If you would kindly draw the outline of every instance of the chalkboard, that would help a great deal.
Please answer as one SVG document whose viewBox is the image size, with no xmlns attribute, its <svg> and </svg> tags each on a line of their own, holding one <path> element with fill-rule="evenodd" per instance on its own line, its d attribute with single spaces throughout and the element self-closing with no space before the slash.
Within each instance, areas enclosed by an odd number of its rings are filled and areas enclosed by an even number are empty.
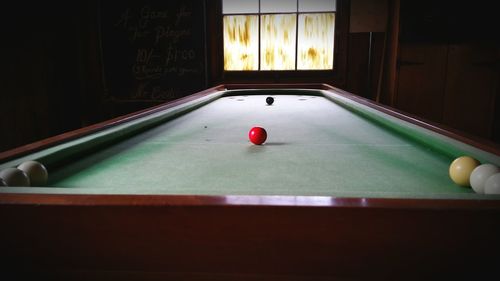
<svg viewBox="0 0 500 281">
<path fill-rule="evenodd" d="M 130 101 L 167 101 L 187 95 L 206 88 L 205 19 L 204 0 L 154 0 L 130 1 L 102 1 L 101 8 L 101 29 L 103 65 L 107 91 L 107 95 L 115 100 Z"/>
</svg>

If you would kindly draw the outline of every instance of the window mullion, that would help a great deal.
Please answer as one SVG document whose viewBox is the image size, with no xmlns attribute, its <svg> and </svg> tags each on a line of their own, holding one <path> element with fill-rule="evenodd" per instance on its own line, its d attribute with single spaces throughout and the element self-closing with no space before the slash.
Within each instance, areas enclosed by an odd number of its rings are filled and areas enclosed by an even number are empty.
<svg viewBox="0 0 500 281">
<path fill-rule="evenodd" d="M 259 0 L 258 3 L 258 70 L 261 71 L 261 1 Z"/>
<path fill-rule="evenodd" d="M 299 14 L 298 15 L 299 9 L 299 0 L 297 0 L 296 3 L 296 30 L 295 51 L 295 70 L 297 70 L 298 52 L 298 37 L 299 29 L 298 31 Z"/>
</svg>

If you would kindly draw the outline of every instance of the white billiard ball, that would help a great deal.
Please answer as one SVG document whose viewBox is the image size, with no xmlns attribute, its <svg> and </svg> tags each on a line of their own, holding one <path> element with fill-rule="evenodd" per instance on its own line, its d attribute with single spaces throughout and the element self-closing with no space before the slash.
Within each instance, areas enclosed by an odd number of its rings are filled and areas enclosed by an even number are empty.
<svg viewBox="0 0 500 281">
<path fill-rule="evenodd" d="M 30 186 L 30 181 L 28 175 L 23 171 L 19 169 L 15 168 L 7 168 L 1 171 L 0 172 L 0 178 L 3 179 L 7 186 Z"/>
<path fill-rule="evenodd" d="M 500 168 L 492 164 L 483 164 L 478 166 L 472 171 L 472 172 L 470 176 L 470 183 L 472 188 L 475 192 L 480 194 L 484 194 L 484 189 L 485 183 L 488 178 L 494 174 L 499 173 L 500 173 Z"/>
<path fill-rule="evenodd" d="M 500 194 L 500 173 L 496 173 L 488 178 L 485 183 L 485 189 L 484 187 L 485 194 Z"/>
<path fill-rule="evenodd" d="M 25 172 L 28 176 L 29 177 L 31 186 L 44 186 L 47 182 L 48 178 L 48 174 L 47 170 L 43 164 L 39 162 L 35 161 L 27 161 L 22 163 L 17 167 L 17 168 Z"/>
</svg>

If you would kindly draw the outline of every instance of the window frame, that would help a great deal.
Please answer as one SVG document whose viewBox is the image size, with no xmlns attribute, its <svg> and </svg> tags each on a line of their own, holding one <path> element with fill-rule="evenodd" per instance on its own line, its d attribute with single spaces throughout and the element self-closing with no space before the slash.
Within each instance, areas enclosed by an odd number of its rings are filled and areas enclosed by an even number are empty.
<svg viewBox="0 0 500 281">
<path fill-rule="evenodd" d="M 242 71 L 234 70 L 224 70 L 223 35 L 223 23 L 222 0 L 217 0 L 212 6 L 212 0 L 207 7 L 207 44 L 209 70 L 208 79 L 211 84 L 224 83 L 291 83 L 289 82 L 333 83 L 338 86 L 345 84 L 349 19 L 349 0 L 337 0 L 337 9 L 335 13 L 334 58 L 333 70 L 246 70 Z"/>
</svg>

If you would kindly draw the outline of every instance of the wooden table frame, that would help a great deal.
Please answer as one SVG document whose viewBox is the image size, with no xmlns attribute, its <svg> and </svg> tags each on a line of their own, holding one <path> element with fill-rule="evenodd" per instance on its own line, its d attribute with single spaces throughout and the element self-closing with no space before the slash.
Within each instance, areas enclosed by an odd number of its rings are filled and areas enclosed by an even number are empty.
<svg viewBox="0 0 500 281">
<path fill-rule="evenodd" d="M 472 276 L 477 279 L 488 274 L 498 274 L 496 268 L 500 259 L 500 200 L 345 198 L 305 196 L 228 196 L 114 195 L 85 195 L 0 193 L 0 263 L 4 273 L 17 276 L 34 275 L 43 277 L 82 280 L 341 280 L 394 279 L 416 280 Z M 470 138 L 324 84 L 281 84 L 275 85 L 229 84 L 214 87 L 193 95 L 152 108 L 104 122 L 1 153 L 0 162 L 38 151 L 63 142 L 74 139 L 226 89 L 263 88 L 305 88 L 333 90 L 348 98 L 498 155 L 498 148 L 490 144 Z"/>
</svg>

